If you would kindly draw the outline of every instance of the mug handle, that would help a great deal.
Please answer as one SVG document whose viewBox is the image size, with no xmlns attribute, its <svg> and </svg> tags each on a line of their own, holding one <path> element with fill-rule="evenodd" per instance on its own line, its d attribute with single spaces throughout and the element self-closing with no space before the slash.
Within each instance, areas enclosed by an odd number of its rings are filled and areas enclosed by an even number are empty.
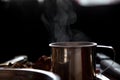
<svg viewBox="0 0 120 80">
<path fill-rule="evenodd" d="M 103 73 L 108 69 L 114 64 L 115 60 L 116 53 L 114 48 L 111 46 L 99 45 L 97 45 L 97 48 L 102 48 L 111 49 L 112 50 L 114 54 L 113 58 L 113 62 L 109 65 L 103 70 L 99 73 L 102 74 Z"/>
</svg>

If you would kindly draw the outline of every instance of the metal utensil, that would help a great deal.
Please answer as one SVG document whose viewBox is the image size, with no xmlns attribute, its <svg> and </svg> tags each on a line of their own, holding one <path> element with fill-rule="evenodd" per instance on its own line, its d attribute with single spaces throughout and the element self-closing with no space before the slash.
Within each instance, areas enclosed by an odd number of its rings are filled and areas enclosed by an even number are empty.
<svg viewBox="0 0 120 80">
<path fill-rule="evenodd" d="M 0 67 L 4 66 L 8 66 L 10 64 L 14 64 L 18 62 L 24 62 L 28 60 L 28 57 L 25 55 L 18 55 L 20 56 L 16 56 L 12 59 L 3 63 L 0 63 Z"/>
</svg>

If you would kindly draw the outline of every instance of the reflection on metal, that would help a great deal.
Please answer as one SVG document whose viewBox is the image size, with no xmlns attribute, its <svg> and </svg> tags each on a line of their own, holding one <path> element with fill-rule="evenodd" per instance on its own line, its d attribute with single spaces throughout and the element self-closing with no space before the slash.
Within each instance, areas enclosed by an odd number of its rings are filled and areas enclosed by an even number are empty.
<svg viewBox="0 0 120 80">
<path fill-rule="evenodd" d="M 68 54 L 67 49 L 64 49 L 64 63 L 68 62 Z"/>
<path fill-rule="evenodd" d="M 96 74 L 96 77 L 100 79 L 101 80 L 111 80 L 105 76 L 101 74 Z"/>
<path fill-rule="evenodd" d="M 35 69 L 25 68 L 0 68 L 0 80 L 60 80 L 60 77 L 57 75 L 53 73 L 48 71 Z"/>
</svg>

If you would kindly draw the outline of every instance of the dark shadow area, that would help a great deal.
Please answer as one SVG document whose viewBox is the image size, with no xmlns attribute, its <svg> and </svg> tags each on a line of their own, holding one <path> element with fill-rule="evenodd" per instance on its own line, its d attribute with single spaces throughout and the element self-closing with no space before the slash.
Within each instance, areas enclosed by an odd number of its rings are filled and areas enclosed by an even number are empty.
<svg viewBox="0 0 120 80">
<path fill-rule="evenodd" d="M 29 59 L 34 61 L 40 57 L 38 56 L 44 55 L 42 54 L 49 55 L 50 55 L 50 49 L 48 45 L 50 42 L 50 37 L 48 32 L 46 28 L 41 20 L 41 16 L 44 10 L 44 8 L 39 4 L 35 2 L 32 2 L 28 4 L 16 5 L 14 3 L 10 3 L 9 5 L 3 2 L 0 2 L 0 56 L 0 62 L 2 62 L 11 58 L 12 58 L 17 55 L 25 54 L 29 56 Z M 119 62 L 120 53 L 119 55 L 120 49 L 119 51 L 120 45 L 119 36 L 120 32 L 118 28 L 119 28 L 120 24 L 119 20 L 120 18 L 120 13 L 119 8 L 120 10 L 120 4 L 106 6 L 90 7 L 84 7 L 74 4 L 74 9 L 77 15 L 77 21 L 73 24 L 70 25 L 70 26 L 72 30 L 76 30 L 85 34 L 89 39 L 91 41 L 97 42 L 98 44 L 109 45 L 114 47 L 116 51 L 117 55 L 116 57 L 116 61 Z M 108 51 L 109 52 L 105 52 L 105 54 L 110 55 L 112 58 L 113 54 L 112 53 Z M 79 38 L 80 35 L 77 35 L 79 36 L 75 38 Z"/>
</svg>

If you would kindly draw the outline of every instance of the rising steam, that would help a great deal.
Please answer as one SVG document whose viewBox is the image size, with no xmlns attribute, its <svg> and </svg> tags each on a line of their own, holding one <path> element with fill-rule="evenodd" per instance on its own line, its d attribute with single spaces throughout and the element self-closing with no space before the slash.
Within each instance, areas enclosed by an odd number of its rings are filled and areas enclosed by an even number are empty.
<svg viewBox="0 0 120 80">
<path fill-rule="evenodd" d="M 81 32 L 76 34 L 78 35 L 73 34 L 72 29 L 71 31 L 70 25 L 75 23 L 77 19 L 77 16 L 73 8 L 72 1 L 73 0 L 46 0 L 45 3 L 45 12 L 42 17 L 42 19 L 50 34 L 51 38 L 51 42 L 55 42 L 58 41 L 56 42 L 67 41 L 72 41 L 76 40 L 80 39 L 78 40 L 83 40 L 82 38 L 86 36 Z M 78 39 L 73 39 L 76 38 L 77 38 L 78 36 Z"/>
<path fill-rule="evenodd" d="M 69 24 L 73 24 L 76 20 L 76 15 L 73 10 L 72 4 L 70 0 L 52 0 L 52 2 L 46 1 L 46 4 L 45 13 L 46 11 L 45 16 L 44 14 L 42 18 L 44 22 L 45 23 L 47 28 L 49 31 L 51 35 L 50 35 L 52 38 L 53 43 L 55 41 L 70 41 L 71 39 L 71 34 L 72 34 L 71 30 L 69 26 L 71 25 Z"/>
<path fill-rule="evenodd" d="M 29 7 L 29 11 L 30 9 L 32 13 L 34 12 L 38 13 L 38 7 L 37 9 L 38 5 L 37 2 L 39 3 L 39 7 L 42 7 L 40 6 L 41 4 L 44 10 L 42 11 L 44 11 L 42 16 L 42 20 L 46 27 L 49 33 L 50 39 L 51 41 L 49 42 L 54 42 L 59 41 L 57 42 L 66 41 L 86 40 L 86 36 L 83 34 L 85 33 L 83 33 L 79 31 L 80 32 L 76 31 L 78 32 L 72 30 L 70 26 L 76 22 L 77 18 L 76 12 L 74 10 L 73 3 L 72 5 L 72 0 L 3 0 L 5 3 L 5 1 L 9 4 L 13 4 L 18 6 L 15 7 L 20 7 L 21 11 L 23 11 L 25 13 L 28 9 Z M 32 8 L 32 9 L 30 8 L 31 6 Z M 76 33 L 73 33 L 74 32 Z"/>
</svg>

